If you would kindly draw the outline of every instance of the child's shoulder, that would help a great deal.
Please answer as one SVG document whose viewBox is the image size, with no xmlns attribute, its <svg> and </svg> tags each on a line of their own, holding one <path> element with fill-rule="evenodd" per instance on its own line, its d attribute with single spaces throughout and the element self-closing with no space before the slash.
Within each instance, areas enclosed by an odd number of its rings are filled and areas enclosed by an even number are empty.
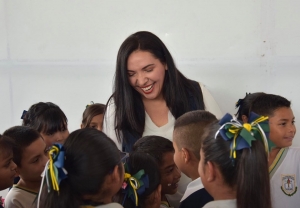
<svg viewBox="0 0 300 208">
<path fill-rule="evenodd" d="M 289 152 L 287 152 L 289 156 L 295 158 L 299 158 L 300 156 L 300 147 L 291 147 L 287 148 L 287 150 Z"/>
</svg>

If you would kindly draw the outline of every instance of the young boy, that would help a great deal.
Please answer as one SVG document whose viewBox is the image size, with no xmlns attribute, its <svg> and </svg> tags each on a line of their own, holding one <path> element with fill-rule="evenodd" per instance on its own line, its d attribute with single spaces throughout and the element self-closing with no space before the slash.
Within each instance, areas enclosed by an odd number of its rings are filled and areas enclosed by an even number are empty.
<svg viewBox="0 0 300 208">
<path fill-rule="evenodd" d="M 0 191 L 8 188 L 12 186 L 14 179 L 16 175 L 16 165 L 13 161 L 13 146 L 14 144 L 11 138 L 9 138 L 0 134 Z M 2 197 L 0 203 L 0 208 L 3 208 L 2 203 Z"/>
<path fill-rule="evenodd" d="M 203 207 L 207 203 L 213 200 L 213 199 L 204 188 L 200 179 L 198 171 L 198 166 L 200 159 L 200 152 L 202 140 L 201 139 L 205 127 L 217 120 L 214 115 L 207 111 L 201 110 L 197 110 L 186 113 L 178 118 L 175 123 L 173 135 L 173 144 L 175 151 L 174 160 L 178 168 L 193 181 L 189 183 L 181 201 L 180 208 L 199 207 Z"/>
<path fill-rule="evenodd" d="M 16 145 L 13 149 L 14 156 L 13 157 L 13 161 L 16 163 L 17 167 L 16 171 L 20 178 L 19 182 L 9 191 L 5 200 L 5 208 L 17 207 L 28 208 L 32 207 L 35 199 L 39 190 L 41 182 L 41 175 L 45 167 L 46 163 L 48 159 L 46 145 L 44 141 L 40 135 L 37 131 L 29 127 L 21 126 L 15 126 L 5 131 L 4 135 L 9 137 L 14 140 Z"/>
<path fill-rule="evenodd" d="M 154 157 L 160 169 L 161 181 L 162 188 L 161 189 L 161 200 L 162 204 L 161 207 L 170 207 L 175 205 L 173 204 L 170 205 L 171 202 L 167 198 L 166 194 L 170 195 L 174 195 L 177 191 L 179 181 L 181 176 L 180 172 L 176 166 L 173 159 L 174 153 L 174 149 L 171 141 L 163 137 L 157 136 L 145 136 L 136 142 L 133 147 L 133 152 L 141 152 L 146 153 Z"/>
<path fill-rule="evenodd" d="M 281 208 L 285 207 L 294 208 L 299 207 L 300 203 L 300 192 L 297 190 L 300 186 L 300 148 L 290 147 L 294 138 L 296 132 L 296 128 L 294 124 L 295 120 L 291 106 L 291 102 L 281 96 L 270 94 L 266 94 L 260 96 L 254 100 L 250 109 L 250 112 L 269 117 L 270 134 L 269 135 L 270 140 L 276 145 L 271 151 L 269 155 L 269 166 L 271 190 L 271 197 L 273 208 Z"/>
</svg>

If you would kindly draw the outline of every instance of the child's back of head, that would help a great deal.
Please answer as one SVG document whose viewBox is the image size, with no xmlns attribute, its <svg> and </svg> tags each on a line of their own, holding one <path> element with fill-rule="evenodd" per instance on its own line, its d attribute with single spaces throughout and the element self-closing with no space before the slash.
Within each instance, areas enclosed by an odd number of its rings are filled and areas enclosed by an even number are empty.
<svg viewBox="0 0 300 208">
<path fill-rule="evenodd" d="M 262 92 L 257 92 L 255 93 L 246 93 L 246 95 L 243 99 L 239 99 L 236 104 L 236 108 L 238 108 L 238 110 L 236 114 L 234 115 L 236 116 L 238 120 L 245 122 L 248 120 L 245 120 L 249 117 L 250 111 L 251 106 L 253 101 L 258 97 L 261 95 L 262 95 L 266 94 Z"/>
<path fill-rule="evenodd" d="M 63 147 L 54 154 L 58 155 L 62 155 L 62 167 L 67 173 L 66 178 L 60 178 L 62 179 L 58 185 L 58 190 L 49 185 L 49 194 L 46 187 L 42 193 L 42 207 L 47 208 L 55 208 L 59 207 L 64 208 L 78 208 L 81 206 L 97 206 L 103 204 L 109 204 L 112 198 L 120 189 L 122 185 L 124 177 L 124 170 L 120 153 L 114 142 L 103 133 L 94 129 L 87 128 L 74 131 L 70 134 Z M 53 178 L 49 177 L 47 180 L 50 185 L 53 181 Z M 57 157 L 52 156 L 55 158 L 49 159 L 55 161 Z M 49 168 L 53 167 L 49 162 Z"/>
<path fill-rule="evenodd" d="M 265 94 L 256 98 L 253 102 L 251 106 L 250 111 L 260 115 L 267 116 L 269 117 L 270 133 L 270 139 L 275 145 L 277 147 L 281 148 L 291 146 L 294 137 L 296 132 L 296 128 L 294 124 L 295 118 L 293 112 L 291 108 L 291 102 L 285 98 L 278 95 L 269 94 Z"/>
<path fill-rule="evenodd" d="M 199 174 L 206 190 L 212 195 L 215 200 L 225 199 L 230 200 L 236 199 L 237 208 L 271 208 L 270 189 L 267 155 L 261 138 L 255 138 L 249 146 L 238 145 L 243 143 L 243 138 L 239 134 L 240 131 L 237 131 L 237 137 L 230 136 L 231 124 L 227 124 L 220 129 L 220 124 L 216 122 L 207 127 L 203 136 L 203 141 L 200 153 Z M 233 138 L 241 139 L 237 141 Z M 231 122 L 229 119 L 227 122 Z M 233 125 L 232 127 L 236 129 Z"/>
<path fill-rule="evenodd" d="M 95 103 L 88 105 L 83 113 L 82 118 L 81 128 L 94 128 L 100 131 L 102 131 L 103 121 L 103 116 L 105 108 L 105 105 L 103 104 L 98 103 Z"/>
<path fill-rule="evenodd" d="M 12 186 L 13 182 L 14 182 L 14 178 L 16 175 L 16 165 L 13 161 L 13 149 L 14 143 L 12 139 L 6 136 L 0 134 L 0 190 L 3 190 Z"/>
<path fill-rule="evenodd" d="M 40 102 L 31 106 L 27 112 L 23 114 L 22 118 L 23 120 L 22 125 L 30 127 L 38 131 L 43 137 L 48 147 L 50 147 L 54 143 L 59 143 L 63 144 L 65 140 L 69 134 L 67 124 L 67 118 L 63 111 L 58 106 L 53 103 L 49 102 Z"/>
</svg>

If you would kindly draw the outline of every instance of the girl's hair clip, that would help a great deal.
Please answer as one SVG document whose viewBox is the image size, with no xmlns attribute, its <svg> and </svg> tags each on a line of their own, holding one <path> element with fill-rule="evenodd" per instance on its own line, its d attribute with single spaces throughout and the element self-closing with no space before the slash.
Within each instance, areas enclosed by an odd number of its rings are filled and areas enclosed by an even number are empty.
<svg viewBox="0 0 300 208">
<path fill-rule="evenodd" d="M 22 119 L 24 119 L 25 116 L 28 111 L 24 110 L 23 111 L 21 118 Z"/>
<path fill-rule="evenodd" d="M 231 141 L 230 148 L 230 156 L 233 160 L 233 164 L 237 156 L 236 151 L 241 150 L 247 148 L 251 148 L 252 144 L 252 141 L 261 140 L 265 147 L 265 151 L 268 153 L 274 145 L 268 138 L 269 128 L 268 121 L 268 117 L 258 115 L 252 112 L 251 111 L 249 118 L 249 123 L 241 123 L 234 118 L 229 114 L 227 114 L 221 119 L 219 123 L 221 126 L 216 133 L 215 138 L 216 138 L 218 134 L 226 141 Z"/>
<path fill-rule="evenodd" d="M 92 100 L 89 105 L 88 103 L 86 106 L 87 109 L 91 104 L 92 106 L 94 103 Z"/>
<path fill-rule="evenodd" d="M 122 188 L 124 189 L 125 195 L 124 199 L 125 201 L 126 197 L 131 199 L 135 204 L 137 208 L 138 204 L 138 196 L 143 194 L 145 192 L 146 188 L 149 188 L 149 180 L 148 176 L 145 172 L 144 169 L 142 169 L 132 176 L 131 174 L 127 173 L 124 174 L 124 182 Z"/>
</svg>

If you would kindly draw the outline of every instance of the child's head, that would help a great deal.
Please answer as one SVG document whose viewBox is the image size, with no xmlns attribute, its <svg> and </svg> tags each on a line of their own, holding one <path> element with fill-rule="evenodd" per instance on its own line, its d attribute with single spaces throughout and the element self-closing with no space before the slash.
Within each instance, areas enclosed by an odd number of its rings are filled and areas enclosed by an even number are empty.
<svg viewBox="0 0 300 208">
<path fill-rule="evenodd" d="M 171 141 L 163 137 L 157 136 L 145 136 L 140 139 L 134 144 L 133 149 L 134 152 L 141 152 L 146 153 L 152 156 L 156 161 L 160 169 L 161 179 L 162 191 L 161 189 L 162 194 L 174 194 L 177 192 L 178 184 L 181 174 L 173 160 L 174 154 L 174 150 L 173 145 Z"/>
<path fill-rule="evenodd" d="M 13 161 L 13 149 L 14 143 L 12 139 L 6 136 L 4 136 L 0 134 L 0 190 L 3 190 L 13 185 L 14 179 L 16 175 L 16 165 Z"/>
<path fill-rule="evenodd" d="M 88 105 L 83 113 L 82 119 L 81 128 L 94 128 L 100 131 L 102 130 L 103 120 L 103 116 L 105 108 L 105 106 L 104 104 L 96 103 L 94 104 Z"/>
<path fill-rule="evenodd" d="M 191 168 L 198 164 L 200 159 L 199 153 L 201 146 L 202 141 L 201 138 L 205 127 L 217 119 L 214 115 L 207 111 L 201 110 L 191 111 L 181 116 L 176 120 L 174 128 L 173 139 L 173 145 L 175 150 L 174 159 L 177 166 L 183 173 L 192 178 L 191 173 Z"/>
<path fill-rule="evenodd" d="M 37 183 L 41 181 L 41 173 L 43 172 L 46 163 L 48 159 L 47 152 L 47 148 L 45 142 L 37 131 L 29 127 L 23 126 L 16 126 L 10 128 L 3 133 L 4 135 L 9 137 L 13 139 L 15 144 L 13 151 L 13 160 L 17 166 L 16 170 L 20 177 L 23 181 L 29 183 Z"/>
<path fill-rule="evenodd" d="M 138 197 L 138 203 L 139 207 L 143 207 L 147 204 L 152 203 L 153 197 L 160 185 L 160 173 L 159 168 L 156 161 L 151 155 L 140 152 L 131 152 L 127 162 L 125 165 L 125 171 L 132 176 L 134 176 L 138 173 L 143 170 L 145 174 L 141 178 L 143 179 L 137 179 L 142 181 L 144 185 L 137 189 Z M 133 195 L 131 195 L 131 198 L 126 198 L 123 205 L 126 208 L 135 208 L 135 200 Z M 133 191 L 127 180 L 125 178 L 127 185 L 126 189 L 121 192 L 128 194 L 130 190 Z M 147 184 L 145 180 L 149 180 L 148 181 L 149 186 L 147 188 L 145 184 Z M 124 201 L 122 200 L 121 204 Z"/>
<path fill-rule="evenodd" d="M 42 136 L 49 147 L 54 143 L 59 143 L 63 144 L 67 137 L 68 137 L 69 133 L 67 126 L 67 118 L 62 110 L 56 105 L 50 102 L 40 102 L 31 106 L 28 111 L 23 117 L 23 121 L 22 126 L 28 126 L 38 131 Z"/>
<path fill-rule="evenodd" d="M 291 102 L 285 98 L 278 95 L 269 94 L 265 94 L 260 96 L 254 100 L 250 109 L 253 112 L 257 114 L 269 117 L 270 135 L 269 134 L 270 139 L 275 145 L 277 147 L 284 148 L 292 145 L 292 142 L 296 132 L 296 128 L 294 124 L 295 117 L 291 108 Z"/>
<path fill-rule="evenodd" d="M 220 129 L 220 125 L 216 122 L 214 122 L 205 129 L 202 146 L 200 153 L 199 173 L 203 184 L 205 188 L 215 200 L 226 199 L 237 199 L 237 208 L 248 208 L 252 207 L 263 208 L 270 208 L 270 190 L 267 155 L 263 143 L 257 139 L 253 141 L 250 147 L 234 151 L 232 147 L 232 139 L 225 140 L 220 133 L 216 134 Z M 232 157 L 232 152 L 236 154 L 236 158 Z"/>
<path fill-rule="evenodd" d="M 238 108 L 238 110 L 236 114 L 235 115 L 239 121 L 247 122 L 247 120 L 249 116 L 250 112 L 250 108 L 252 103 L 255 99 L 261 95 L 262 95 L 266 94 L 262 92 L 258 92 L 254 93 L 246 93 L 246 95 L 243 99 L 239 99 L 237 103 L 236 104 L 236 108 Z"/>
<path fill-rule="evenodd" d="M 44 189 L 45 198 L 42 207 L 48 208 L 61 207 L 67 207 L 78 208 L 83 205 L 91 205 L 93 206 L 110 203 L 112 198 L 120 189 L 122 185 L 124 177 L 124 169 L 121 159 L 120 152 L 114 142 L 103 133 L 94 129 L 87 128 L 83 129 L 77 130 L 70 134 L 64 145 L 65 152 L 64 157 L 64 163 L 63 167 L 67 172 L 67 178 L 60 181 L 59 188 L 59 193 L 51 188 L 49 193 Z"/>
</svg>

